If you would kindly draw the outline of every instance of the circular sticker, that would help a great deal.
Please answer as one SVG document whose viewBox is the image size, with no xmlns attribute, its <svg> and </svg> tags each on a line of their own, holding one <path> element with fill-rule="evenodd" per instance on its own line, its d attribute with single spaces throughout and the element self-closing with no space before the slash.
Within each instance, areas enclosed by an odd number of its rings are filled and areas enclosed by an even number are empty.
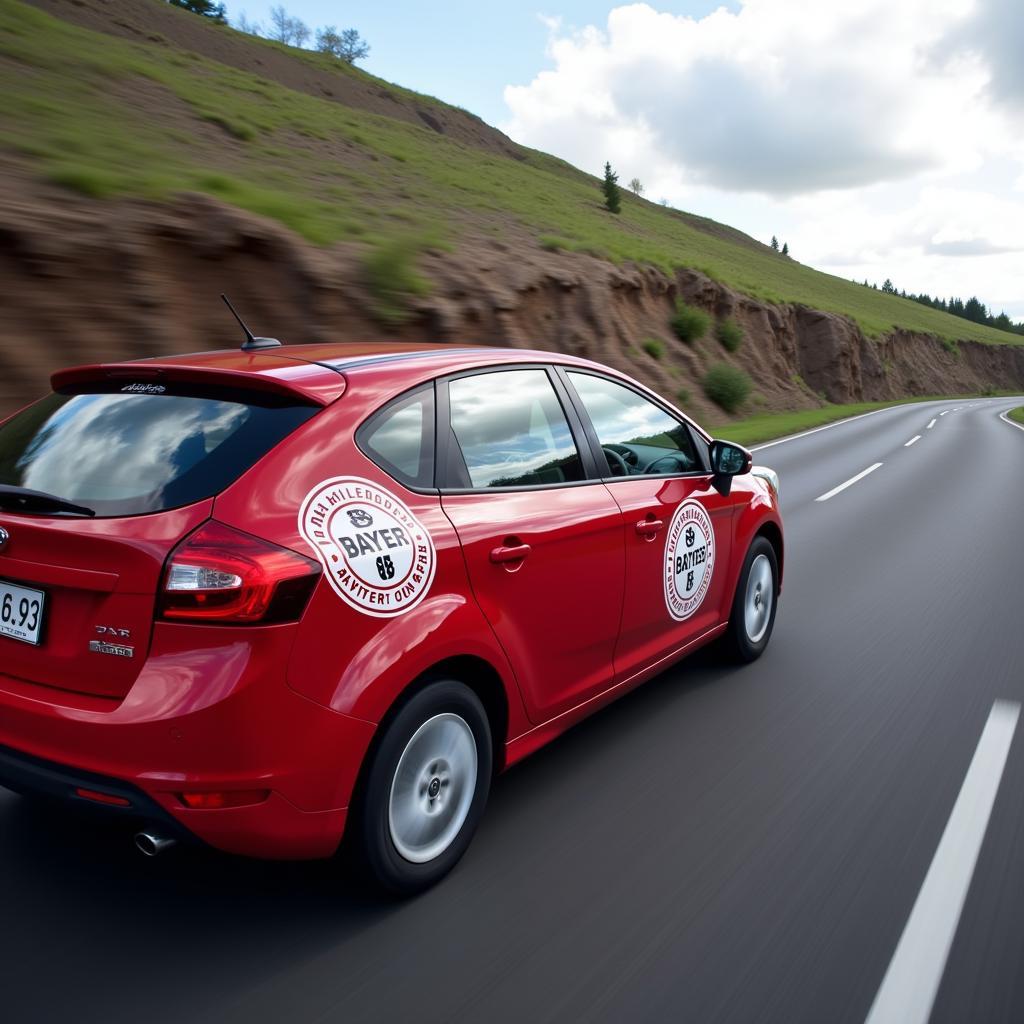
<svg viewBox="0 0 1024 1024">
<path fill-rule="evenodd" d="M 332 588 L 350 606 L 369 615 L 387 617 L 399 615 L 413 608 L 424 598 L 433 580 L 436 563 L 436 553 L 429 534 L 407 506 L 396 496 L 373 482 L 358 477 L 341 477 L 322 482 L 309 492 L 303 502 L 298 517 L 299 531 L 314 550 L 324 566 Z"/>
<path fill-rule="evenodd" d="M 689 499 L 679 505 L 672 518 L 666 540 L 664 576 L 664 590 L 666 605 L 671 616 L 679 622 L 688 618 L 698 609 L 709 588 L 714 568 L 715 549 L 712 524 L 704 507 L 697 500 Z"/>
</svg>

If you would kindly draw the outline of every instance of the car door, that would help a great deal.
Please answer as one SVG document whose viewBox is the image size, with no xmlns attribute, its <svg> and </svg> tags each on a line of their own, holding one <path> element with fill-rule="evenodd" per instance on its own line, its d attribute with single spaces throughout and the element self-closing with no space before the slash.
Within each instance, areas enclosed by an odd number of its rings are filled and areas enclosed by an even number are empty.
<svg viewBox="0 0 1024 1024">
<path fill-rule="evenodd" d="M 539 723 L 562 713 L 613 685 L 613 658 L 623 601 L 625 551 L 620 507 L 599 480 L 590 448 L 563 389 L 552 370 L 539 365 L 470 372 L 439 382 L 438 452 L 443 508 L 458 532 L 475 596 L 513 666 L 531 719 Z"/>
<path fill-rule="evenodd" d="M 626 552 L 625 600 L 615 660 L 617 682 L 623 682 L 657 664 L 728 617 L 729 596 L 725 592 L 725 580 L 731 555 L 733 502 L 713 487 L 705 441 L 684 421 L 628 384 L 587 370 L 564 370 L 564 377 L 596 452 L 604 459 L 604 482 L 622 511 Z"/>
</svg>

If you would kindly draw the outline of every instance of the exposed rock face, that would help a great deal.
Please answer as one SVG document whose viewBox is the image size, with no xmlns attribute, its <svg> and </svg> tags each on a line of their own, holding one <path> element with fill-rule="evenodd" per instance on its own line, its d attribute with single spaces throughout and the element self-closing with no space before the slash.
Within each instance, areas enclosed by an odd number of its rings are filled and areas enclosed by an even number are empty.
<svg viewBox="0 0 1024 1024">
<path fill-rule="evenodd" d="M 397 340 L 506 345 L 576 353 L 619 367 L 676 399 L 701 419 L 719 423 L 726 417 L 703 397 L 700 384 L 708 367 L 717 361 L 738 364 L 754 378 L 755 393 L 743 413 L 843 402 L 1024 386 L 1024 346 L 991 346 L 965 341 L 949 352 L 936 338 L 899 331 L 880 340 L 867 340 L 855 324 L 840 316 L 792 305 L 771 305 L 740 295 L 694 271 L 679 271 L 674 278 L 648 267 L 619 267 L 585 255 L 545 252 L 528 236 L 463 243 L 454 254 L 424 254 L 419 265 L 432 282 L 431 295 L 414 301 L 409 319 L 398 328 L 384 328 L 374 317 L 358 248 L 316 249 L 274 222 L 250 215 L 204 196 L 183 195 L 172 205 L 85 202 L 53 197 L 31 201 L 0 199 L 0 415 L 45 391 L 50 372 L 65 365 L 237 345 L 239 339 L 217 296 L 227 291 L 255 331 L 293 342 Z M 726 353 L 712 333 L 690 347 L 674 337 L 668 324 L 677 296 L 719 318 L 730 316 L 744 329 L 745 342 L 736 354 Z M 656 359 L 642 347 L 649 338 L 661 341 L 663 355 Z"/>
</svg>

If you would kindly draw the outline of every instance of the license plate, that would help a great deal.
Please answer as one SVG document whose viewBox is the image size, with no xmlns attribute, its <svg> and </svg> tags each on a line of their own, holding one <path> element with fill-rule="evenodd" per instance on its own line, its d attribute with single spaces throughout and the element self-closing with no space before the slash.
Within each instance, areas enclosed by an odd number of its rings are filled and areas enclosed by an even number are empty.
<svg viewBox="0 0 1024 1024">
<path fill-rule="evenodd" d="M 37 646 L 40 642 L 45 600 L 44 592 L 0 580 L 0 636 L 5 636 Z"/>
</svg>

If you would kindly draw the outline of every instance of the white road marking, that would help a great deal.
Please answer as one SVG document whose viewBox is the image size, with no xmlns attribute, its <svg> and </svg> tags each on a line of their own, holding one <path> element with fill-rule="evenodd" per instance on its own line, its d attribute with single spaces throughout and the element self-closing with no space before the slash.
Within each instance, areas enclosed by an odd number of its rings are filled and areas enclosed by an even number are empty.
<svg viewBox="0 0 1024 1024">
<path fill-rule="evenodd" d="M 867 476 L 882 466 L 884 464 L 879 462 L 874 464 L 838 486 L 815 499 L 818 502 L 823 502 L 828 500 Z"/>
<path fill-rule="evenodd" d="M 999 418 L 1011 425 L 1019 429 L 1024 430 L 1024 425 L 1021 424 L 1009 418 L 1008 412 L 1001 413 Z"/>
<path fill-rule="evenodd" d="M 935 425 L 938 419 L 934 418 L 928 423 L 927 429 L 932 429 Z"/>
<path fill-rule="evenodd" d="M 762 450 L 784 443 L 801 438 L 853 422 L 857 420 L 895 409 L 903 408 L 907 406 L 888 406 L 861 414 L 843 419 L 778 439 L 767 442 L 751 448 L 750 451 L 755 452 Z"/>
<path fill-rule="evenodd" d="M 904 447 L 909 447 L 921 439 L 921 435 L 916 435 L 905 443 Z"/>
<path fill-rule="evenodd" d="M 945 416 L 950 410 L 946 409 L 948 410 L 945 410 L 940 413 L 940 417 Z"/>
<path fill-rule="evenodd" d="M 870 1024 L 927 1024 L 942 976 L 997 793 L 1020 712 L 1019 703 L 997 700 L 993 705 L 949 819 L 907 923 L 866 1020 Z"/>
</svg>

